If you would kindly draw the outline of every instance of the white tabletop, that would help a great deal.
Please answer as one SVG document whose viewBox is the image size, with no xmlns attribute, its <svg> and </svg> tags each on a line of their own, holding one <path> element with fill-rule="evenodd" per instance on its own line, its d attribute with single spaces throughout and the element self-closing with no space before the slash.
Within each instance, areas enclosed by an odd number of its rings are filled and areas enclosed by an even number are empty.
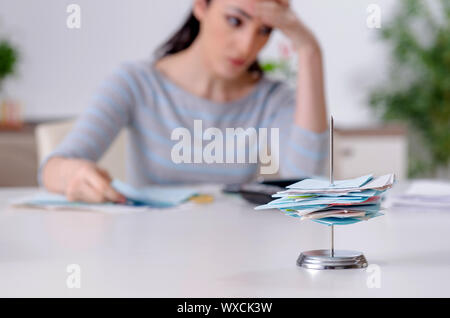
<svg viewBox="0 0 450 318">
<path fill-rule="evenodd" d="M 329 227 L 311 222 L 300 222 L 275 210 L 255 211 L 252 206 L 237 196 L 220 193 L 220 186 L 204 187 L 216 196 L 214 204 L 199 205 L 191 203 L 174 209 L 115 215 L 93 212 L 48 211 L 11 208 L 6 201 L 33 193 L 37 189 L 0 189 L 0 297 L 30 296 L 89 297 L 284 297 L 333 297 L 450 296 L 450 213 L 426 211 L 407 212 L 388 210 L 385 216 L 357 224 L 335 228 L 335 247 L 363 251 L 369 263 L 371 272 L 364 269 L 317 271 L 303 269 L 296 266 L 296 260 L 301 251 L 330 247 Z M 78 264 L 81 269 L 81 288 L 68 288 L 66 281 L 70 274 L 66 271 L 68 264 Z"/>
</svg>

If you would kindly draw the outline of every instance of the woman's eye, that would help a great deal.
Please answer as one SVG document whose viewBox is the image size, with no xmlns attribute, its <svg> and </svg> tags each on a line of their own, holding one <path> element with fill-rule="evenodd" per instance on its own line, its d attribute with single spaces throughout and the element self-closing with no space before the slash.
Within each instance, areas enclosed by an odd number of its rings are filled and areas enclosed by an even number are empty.
<svg viewBox="0 0 450 318">
<path fill-rule="evenodd" d="M 265 35 L 270 35 L 273 29 L 273 28 L 265 26 L 260 29 L 260 34 Z"/>
<path fill-rule="evenodd" d="M 242 23 L 242 21 L 238 18 L 229 16 L 229 17 L 226 18 L 229 24 L 233 26 L 234 27 L 239 27 Z"/>
</svg>

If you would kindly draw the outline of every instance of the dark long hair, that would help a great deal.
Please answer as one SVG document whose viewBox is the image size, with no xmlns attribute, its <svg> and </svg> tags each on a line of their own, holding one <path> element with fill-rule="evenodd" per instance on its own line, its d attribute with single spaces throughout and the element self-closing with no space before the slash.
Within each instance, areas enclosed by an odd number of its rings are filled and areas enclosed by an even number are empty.
<svg viewBox="0 0 450 318">
<path fill-rule="evenodd" d="M 188 17 L 179 30 L 174 33 L 169 39 L 156 50 L 155 55 L 158 60 L 166 56 L 174 54 L 184 50 L 191 46 L 194 41 L 197 37 L 200 31 L 200 22 L 191 11 Z M 249 67 L 248 72 L 256 75 L 259 77 L 263 75 L 263 71 L 257 60 Z M 212 0 L 206 0 L 208 5 Z"/>
</svg>

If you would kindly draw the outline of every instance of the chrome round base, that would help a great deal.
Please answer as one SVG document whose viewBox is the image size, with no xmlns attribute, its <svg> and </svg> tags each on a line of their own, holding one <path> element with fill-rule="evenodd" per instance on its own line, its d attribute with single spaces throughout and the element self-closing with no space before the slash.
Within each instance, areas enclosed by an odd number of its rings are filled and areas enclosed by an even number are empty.
<svg viewBox="0 0 450 318">
<path fill-rule="evenodd" d="M 331 250 L 313 250 L 301 253 L 297 261 L 297 265 L 309 269 L 316 269 L 320 270 L 327 269 L 340 269 L 361 268 L 365 268 L 368 264 L 366 259 L 362 253 L 356 251 L 338 250 L 334 250 L 333 256 Z"/>
</svg>

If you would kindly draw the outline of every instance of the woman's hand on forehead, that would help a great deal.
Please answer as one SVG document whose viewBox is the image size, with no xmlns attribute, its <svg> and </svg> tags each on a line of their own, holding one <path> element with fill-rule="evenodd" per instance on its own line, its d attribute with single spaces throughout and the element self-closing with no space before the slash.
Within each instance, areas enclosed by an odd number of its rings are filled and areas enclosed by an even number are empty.
<svg viewBox="0 0 450 318">
<path fill-rule="evenodd" d="M 254 3 L 254 17 L 260 19 L 262 23 L 274 28 L 278 29 L 282 32 L 292 41 L 295 48 L 298 48 L 311 45 L 317 45 L 317 41 L 311 31 L 305 26 L 291 7 L 290 4 L 290 0 L 256 0 Z"/>
<path fill-rule="evenodd" d="M 256 18 L 260 19 L 263 23 L 267 24 L 272 27 L 278 28 L 282 30 L 287 27 L 289 23 L 294 23 L 298 20 L 295 14 L 291 9 L 289 0 L 256 0 L 253 4 L 253 13 Z M 286 22 L 286 17 L 288 19 Z"/>
</svg>

